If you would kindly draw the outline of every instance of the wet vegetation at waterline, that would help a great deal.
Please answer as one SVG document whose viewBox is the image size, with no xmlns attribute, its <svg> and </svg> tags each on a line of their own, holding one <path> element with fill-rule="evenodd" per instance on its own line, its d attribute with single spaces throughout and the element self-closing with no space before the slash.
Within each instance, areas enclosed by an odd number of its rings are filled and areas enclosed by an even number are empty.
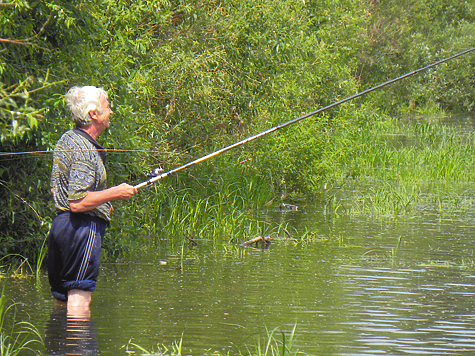
<svg viewBox="0 0 475 356">
<path fill-rule="evenodd" d="M 219 159 L 214 171 L 205 164 L 186 176 L 171 178 L 151 187 L 130 204 L 123 204 L 117 211 L 116 218 L 127 223 L 114 226 L 106 244 L 108 251 L 114 255 L 125 251 L 121 250 L 125 245 L 134 250 L 146 240 L 167 238 L 174 244 L 181 244 L 187 236 L 193 239 L 202 238 L 237 244 L 257 236 L 270 236 L 274 239 L 290 239 L 297 241 L 319 238 L 318 232 L 295 231 L 287 226 L 272 226 L 266 222 L 264 212 L 278 209 L 282 201 L 299 205 L 311 204 L 329 214 L 360 214 L 378 216 L 414 215 L 424 210 L 436 210 L 442 212 L 458 211 L 473 207 L 472 192 L 475 188 L 470 183 L 475 179 L 474 162 L 475 134 L 469 130 L 463 131 L 455 125 L 442 125 L 440 116 L 429 119 L 416 118 L 401 120 L 391 119 L 367 124 L 364 130 L 344 131 L 333 137 L 334 144 L 340 146 L 339 156 L 323 157 L 319 164 L 326 167 L 330 179 L 322 181 L 315 177 L 307 177 L 310 182 L 314 178 L 315 184 L 304 187 L 314 192 L 310 201 L 308 197 L 295 188 L 290 194 L 286 190 L 286 185 L 291 182 L 274 181 L 271 172 L 257 159 L 238 165 L 228 161 L 225 157 Z M 141 209 L 142 213 L 138 216 L 133 212 Z M 136 245 L 131 244 L 135 239 Z"/>
<path fill-rule="evenodd" d="M 296 323 L 290 332 L 285 332 L 276 327 L 271 330 L 266 329 L 267 336 L 262 339 L 258 339 L 255 345 L 250 345 L 245 347 L 245 350 L 240 350 L 238 355 L 245 356 L 265 356 L 270 355 L 274 356 L 297 355 L 305 356 L 307 354 L 298 350 L 294 345 L 294 341 L 297 336 L 296 333 Z M 175 342 L 169 347 L 159 344 L 157 345 L 156 350 L 148 350 L 130 340 L 127 344 L 122 347 L 128 353 L 134 353 L 137 351 L 141 352 L 143 356 L 159 356 L 163 355 L 178 356 L 182 355 L 183 334 L 181 339 Z M 217 356 L 224 355 L 218 351 L 210 350 L 203 355 Z"/>
<path fill-rule="evenodd" d="M 319 144 L 320 159 L 313 168 L 307 167 L 304 178 L 292 171 L 287 181 L 275 175 L 275 166 L 269 167 L 269 157 L 257 149 L 263 150 L 261 146 L 274 145 L 275 141 L 288 140 L 294 135 L 305 135 L 305 129 L 300 126 L 298 131 L 283 132 L 284 139 L 277 136 L 267 138 L 258 143 L 242 148 L 239 154 L 226 154 L 159 181 L 148 188 L 143 188 L 138 195 L 128 202 L 117 202 L 111 226 L 104 244 L 105 257 L 113 259 L 142 252 L 158 241 L 165 239 L 178 250 L 190 240 L 208 239 L 220 243 L 238 245 L 257 236 L 271 236 L 271 241 L 286 240 L 296 242 L 325 238 L 317 231 L 299 231 L 293 226 L 269 224 L 264 216 L 267 211 L 277 211 L 282 203 L 304 206 L 309 204 L 330 214 L 343 215 L 347 214 L 373 216 L 411 216 L 425 210 L 447 212 L 473 208 L 474 187 L 470 183 L 475 179 L 474 158 L 475 135 L 472 130 L 463 130 L 457 125 L 446 125 L 443 120 L 451 122 L 451 117 L 429 115 L 403 119 L 380 117 L 374 120 L 367 120 L 334 132 L 326 133 L 325 139 L 332 147 L 332 154 L 325 152 L 325 145 Z M 45 252 L 44 247 L 33 250 L 23 249 L 20 260 L 28 258 L 34 270 L 39 271 Z M 49 215 L 42 217 L 38 214 L 36 218 L 47 228 L 50 220 Z M 296 149 L 312 151 L 314 147 L 301 147 L 294 139 Z M 47 230 L 37 237 L 43 245 Z"/>
<path fill-rule="evenodd" d="M 474 188 L 472 183 L 475 177 L 473 168 L 475 163 L 474 149 L 475 135 L 472 129 L 464 130 L 455 124 L 443 125 L 444 116 L 428 118 L 416 118 L 400 120 L 393 119 L 368 125 L 366 130 L 361 130 L 353 148 L 355 154 L 345 162 L 345 166 L 333 172 L 333 184 L 326 183 L 323 192 L 325 198 L 324 208 L 328 213 L 345 214 L 363 214 L 391 216 L 402 215 L 412 215 L 424 210 L 432 210 L 442 212 L 461 211 L 473 207 Z M 342 147 L 345 143 L 345 135 L 340 136 Z M 457 121 L 453 116 L 446 121 Z"/>
<path fill-rule="evenodd" d="M 9 301 L 5 295 L 4 290 L 0 290 L 0 356 L 15 356 L 27 353 L 41 355 L 40 350 L 44 348 L 44 341 L 36 326 L 27 321 L 20 321 L 16 319 L 16 309 L 19 305 Z M 267 337 L 256 341 L 255 345 L 249 345 L 239 352 L 240 355 L 254 356 L 269 355 L 279 356 L 290 355 L 306 355 L 294 347 L 293 342 L 296 336 L 296 324 L 290 332 L 285 332 L 276 327 L 272 330 L 267 330 Z M 182 347 L 184 340 L 183 334 L 181 338 L 168 347 L 159 343 L 155 349 L 148 350 L 140 345 L 134 343 L 132 339 L 125 345 L 120 348 L 127 354 L 136 354 L 155 356 L 167 355 L 176 356 L 182 355 Z M 208 355 L 220 356 L 220 352 L 212 351 Z"/>
<path fill-rule="evenodd" d="M 38 330 L 34 325 L 27 321 L 21 321 L 16 318 L 16 309 L 18 305 L 10 302 L 4 294 L 5 284 L 0 292 L 0 356 L 15 356 L 28 351 L 31 354 L 37 354 L 35 350 L 38 350 L 41 345 L 43 345 L 43 340 Z"/>
</svg>

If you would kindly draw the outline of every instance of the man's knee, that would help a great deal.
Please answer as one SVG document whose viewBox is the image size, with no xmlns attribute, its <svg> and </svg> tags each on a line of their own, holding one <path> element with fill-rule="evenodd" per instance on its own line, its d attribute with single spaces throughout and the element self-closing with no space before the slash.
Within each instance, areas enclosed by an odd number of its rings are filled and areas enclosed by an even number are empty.
<svg viewBox="0 0 475 356">
<path fill-rule="evenodd" d="M 89 307 L 89 305 L 91 301 L 91 294 L 93 294 L 89 291 L 86 291 L 75 289 L 68 291 L 68 299 L 67 303 L 68 307 Z"/>
</svg>

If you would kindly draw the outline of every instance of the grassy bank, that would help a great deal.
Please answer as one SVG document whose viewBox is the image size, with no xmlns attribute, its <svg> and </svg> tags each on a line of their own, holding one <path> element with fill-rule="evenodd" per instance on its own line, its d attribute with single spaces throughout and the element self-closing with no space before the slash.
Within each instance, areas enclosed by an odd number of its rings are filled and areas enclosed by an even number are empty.
<svg viewBox="0 0 475 356">
<path fill-rule="evenodd" d="M 475 179 L 474 132 L 453 124 L 443 124 L 446 119 L 443 115 L 431 118 L 389 119 L 365 125 L 364 129 L 356 132 L 350 137 L 341 136 L 342 147 L 352 141 L 352 148 L 334 171 L 331 183 L 326 183 L 328 188 L 323 190 L 325 199 L 329 203 L 328 209 L 336 213 L 366 214 L 391 216 L 398 215 L 410 215 L 423 210 L 436 210 L 442 212 L 447 212 L 472 208 L 475 188 L 472 183 Z"/>
<path fill-rule="evenodd" d="M 319 126 L 305 125 L 298 130 L 282 132 L 234 152 L 229 152 L 161 180 L 148 188 L 142 188 L 137 196 L 127 202 L 116 202 L 112 223 L 104 243 L 106 257 L 112 259 L 127 256 L 154 246 L 157 241 L 166 239 L 177 252 L 188 239 L 208 239 L 220 244 L 235 244 L 259 235 L 286 236 L 289 231 L 293 238 L 300 240 L 319 235 L 314 231 L 298 231 L 298 227 L 281 226 L 267 222 L 264 212 L 277 209 L 280 203 L 314 202 L 328 213 L 381 216 L 413 215 L 429 209 L 444 212 L 461 211 L 474 208 L 473 197 L 475 189 L 471 184 L 475 179 L 474 134 L 472 130 L 462 129 L 456 125 L 442 123 L 451 120 L 441 115 L 424 118 L 418 117 L 398 119 L 379 114 L 362 112 L 351 123 L 326 132 L 315 138 L 315 145 L 302 145 L 301 135 L 310 136 Z M 29 261 L 37 272 L 45 255 L 45 248 L 36 248 L 23 256 L 34 255 Z M 286 141 L 287 145 L 270 153 L 270 147 Z M 41 247 L 47 232 L 45 223 L 39 242 Z M 308 153 L 313 155 L 307 165 L 304 160 Z"/>
<path fill-rule="evenodd" d="M 449 213 L 473 208 L 474 202 L 472 198 L 475 188 L 471 183 L 475 180 L 474 133 L 452 124 L 443 124 L 444 115 L 430 117 L 397 119 L 382 116 L 358 122 L 327 135 L 325 139 L 332 141 L 332 149 L 327 148 L 317 165 L 325 167 L 325 180 L 318 170 L 306 166 L 305 181 L 299 178 L 299 186 L 292 183 L 292 174 L 275 174 L 276 169 L 269 169 L 268 155 L 263 151 L 254 151 L 253 159 L 237 165 L 248 156 L 228 154 L 167 179 L 141 192 L 133 202 L 124 204 L 118 209 L 105 244 L 111 257 L 132 251 L 161 239 L 165 239 L 178 248 L 186 241 L 186 237 L 210 239 L 220 244 L 236 243 L 260 235 L 286 236 L 286 229 L 294 229 L 291 233 L 298 241 L 319 234 L 311 231 L 298 231 L 298 227 L 272 225 L 265 220 L 266 209 L 277 209 L 281 202 L 313 201 L 328 213 L 381 216 L 415 215 L 427 210 Z M 307 150 L 318 150 L 322 145 L 307 148 Z"/>
</svg>

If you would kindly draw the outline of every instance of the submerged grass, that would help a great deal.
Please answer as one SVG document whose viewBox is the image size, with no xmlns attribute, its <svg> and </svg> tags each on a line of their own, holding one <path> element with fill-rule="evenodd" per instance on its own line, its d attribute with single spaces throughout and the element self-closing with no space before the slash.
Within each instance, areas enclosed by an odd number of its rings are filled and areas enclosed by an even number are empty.
<svg viewBox="0 0 475 356">
<path fill-rule="evenodd" d="M 265 356 L 272 355 L 270 356 L 301 355 L 307 355 L 294 347 L 296 323 L 288 336 L 283 331 L 279 331 L 277 327 L 271 330 L 270 331 L 266 329 L 267 333 L 267 337 L 261 344 L 261 340 L 258 341 L 254 351 L 248 349 L 246 353 L 240 353 L 241 356 L 247 355 L 252 356 Z M 280 338 L 275 335 L 280 334 Z"/>
<path fill-rule="evenodd" d="M 130 340 L 126 345 L 122 346 L 122 350 L 123 348 L 127 354 L 135 354 L 137 349 L 141 355 L 148 356 L 163 356 L 167 355 L 172 356 L 182 356 L 182 348 L 183 334 L 179 341 L 175 341 L 169 348 L 163 344 L 157 344 L 157 350 L 148 350 L 141 346 L 135 343 Z"/>
<path fill-rule="evenodd" d="M 30 264 L 27 258 L 21 255 L 15 254 L 10 254 L 0 259 L 0 263 L 6 260 L 6 264 L 4 266 L 0 265 L 0 278 L 23 278 L 29 276 L 33 273 L 33 269 Z"/>
</svg>

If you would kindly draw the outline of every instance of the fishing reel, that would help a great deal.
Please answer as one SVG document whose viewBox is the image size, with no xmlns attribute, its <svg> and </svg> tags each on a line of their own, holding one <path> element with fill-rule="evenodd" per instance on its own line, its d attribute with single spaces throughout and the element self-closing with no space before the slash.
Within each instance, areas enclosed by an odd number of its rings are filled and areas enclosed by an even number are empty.
<svg viewBox="0 0 475 356">
<path fill-rule="evenodd" d="M 159 164 L 158 167 L 152 169 L 150 172 L 146 173 L 147 177 L 150 179 L 155 177 L 158 176 L 164 172 L 164 170 Z"/>
</svg>

